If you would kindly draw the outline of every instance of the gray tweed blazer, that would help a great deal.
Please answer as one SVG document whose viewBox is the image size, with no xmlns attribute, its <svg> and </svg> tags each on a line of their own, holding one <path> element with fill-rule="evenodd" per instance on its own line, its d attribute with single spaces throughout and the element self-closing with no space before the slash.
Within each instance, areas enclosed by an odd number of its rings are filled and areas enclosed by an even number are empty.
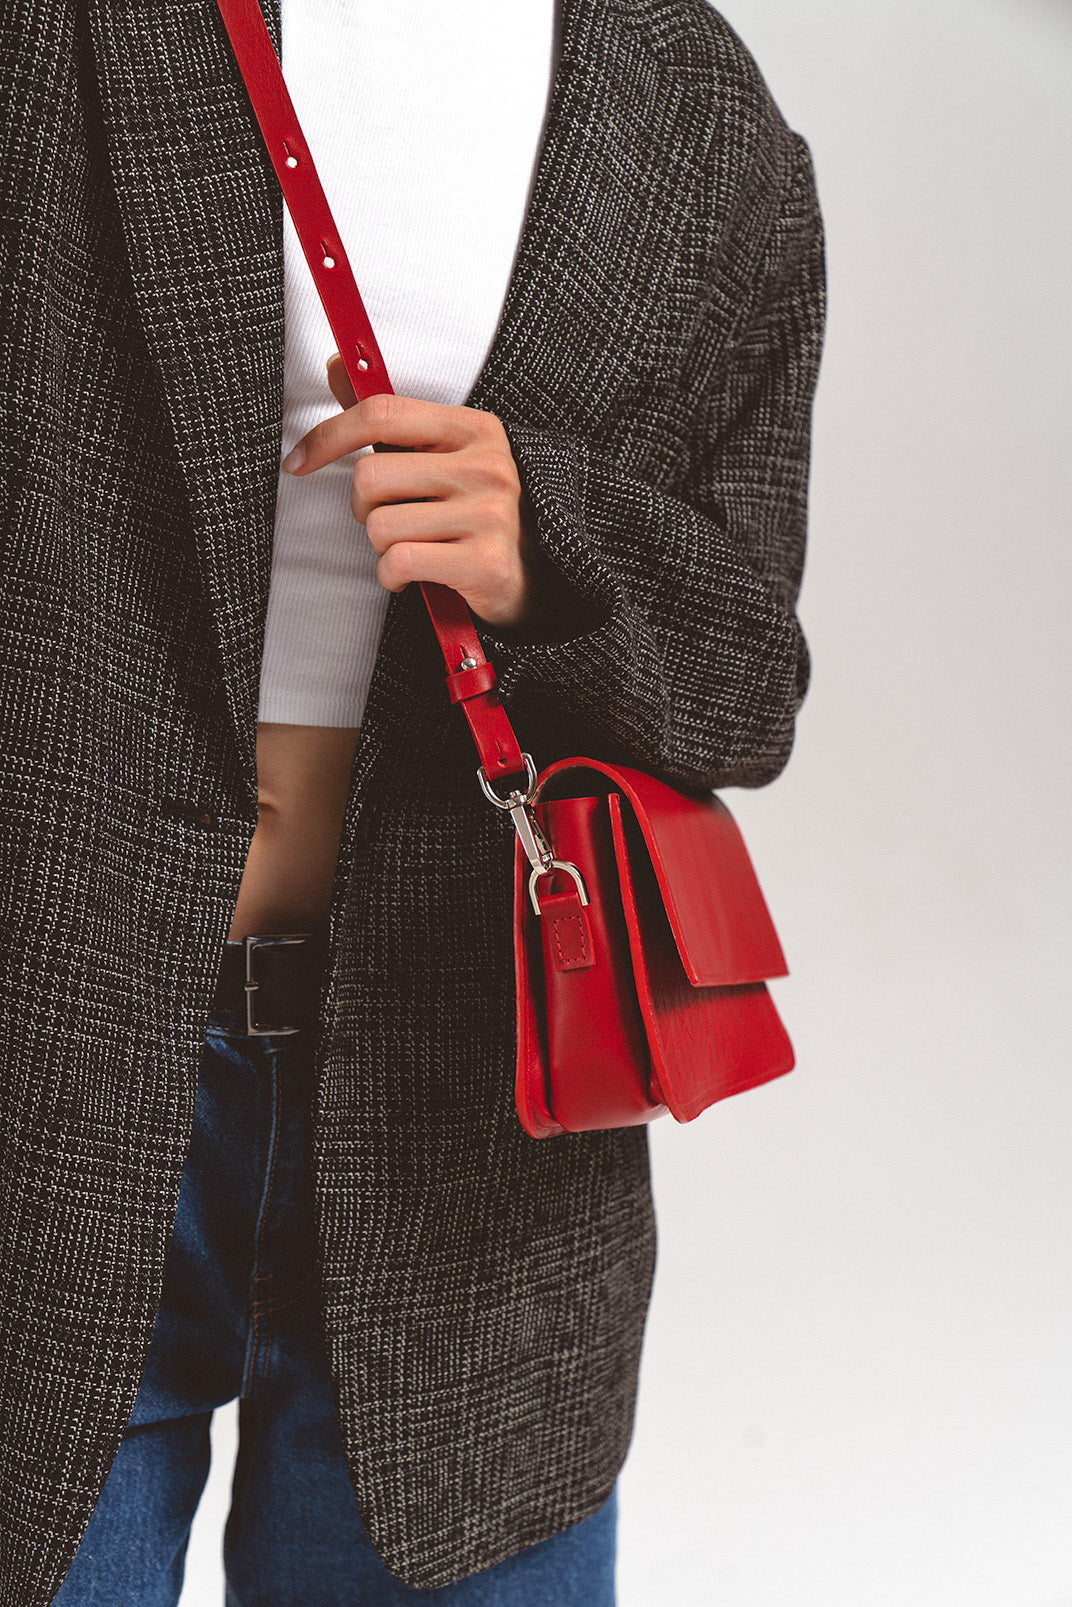
<svg viewBox="0 0 1072 1607">
<path fill-rule="evenodd" d="M 116 1451 L 147 1353 L 191 1123 L 201 1041 L 220 954 L 257 817 L 256 711 L 281 439 L 283 346 L 282 204 L 213 0 L 13 0 L 0 17 L 2 644 L 0 1190 L 0 1605 L 44 1607 L 67 1569 Z M 486 639 L 521 739 L 541 765 L 572 751 L 614 757 L 695 789 L 768 783 L 786 764 L 809 668 L 795 607 L 804 553 L 811 410 L 824 331 L 824 237 L 808 143 L 785 123 L 750 53 L 706 0 L 564 0 L 560 60 L 528 214 L 496 338 L 468 402 L 503 419 L 558 598 L 558 626 L 541 639 Z M 509 824 L 479 797 L 465 722 L 451 705 L 418 591 L 391 599 L 352 778 L 335 883 L 316 1063 L 315 1149 L 325 1327 L 352 1480 L 374 1543 L 391 1571 L 415 1587 L 448 1584 L 584 1518 L 606 1499 L 627 1451 L 655 1250 L 644 1130 L 531 1141 L 514 1114 Z"/>
</svg>

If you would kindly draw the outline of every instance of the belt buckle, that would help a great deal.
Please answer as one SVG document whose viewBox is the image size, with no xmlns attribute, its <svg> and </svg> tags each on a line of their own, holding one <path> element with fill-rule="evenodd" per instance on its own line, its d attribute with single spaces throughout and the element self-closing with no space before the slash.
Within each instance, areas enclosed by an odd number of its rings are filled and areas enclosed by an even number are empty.
<svg viewBox="0 0 1072 1607">
<path fill-rule="evenodd" d="M 245 952 L 245 978 L 244 985 L 246 1000 L 246 1029 L 249 1036 L 274 1036 L 293 1035 L 300 1031 L 299 1027 L 262 1028 L 254 1024 L 253 1007 L 253 997 L 261 985 L 253 976 L 252 959 L 254 950 L 261 947 L 290 945 L 307 942 L 311 934 L 296 934 L 248 935 L 244 938 Z"/>
</svg>

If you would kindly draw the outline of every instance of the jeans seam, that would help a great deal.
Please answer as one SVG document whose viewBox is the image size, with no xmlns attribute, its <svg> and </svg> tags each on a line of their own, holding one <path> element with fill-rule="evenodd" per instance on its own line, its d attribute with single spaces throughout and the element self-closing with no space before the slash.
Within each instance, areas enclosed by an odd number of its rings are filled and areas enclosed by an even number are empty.
<svg viewBox="0 0 1072 1607">
<path fill-rule="evenodd" d="M 271 1199 L 279 1148 L 280 1102 L 280 1077 L 276 1051 L 268 1047 L 266 1059 L 270 1080 L 270 1112 L 268 1164 L 255 1226 L 250 1291 L 250 1334 L 241 1392 L 244 1397 L 252 1391 L 254 1372 L 259 1361 L 258 1384 L 263 1385 L 267 1373 L 271 1347 L 270 1317 L 271 1301 L 258 1295 L 256 1285 L 271 1276 L 259 1270 L 265 1223 Z"/>
</svg>

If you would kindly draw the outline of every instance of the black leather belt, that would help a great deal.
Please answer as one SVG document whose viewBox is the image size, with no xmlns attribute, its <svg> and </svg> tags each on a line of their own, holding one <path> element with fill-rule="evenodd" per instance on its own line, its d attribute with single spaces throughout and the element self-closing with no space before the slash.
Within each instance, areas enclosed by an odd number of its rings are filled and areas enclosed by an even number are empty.
<svg viewBox="0 0 1072 1607">
<path fill-rule="evenodd" d="M 325 933 L 252 934 L 240 940 L 226 940 L 210 1016 L 228 1031 L 252 1037 L 287 1037 L 309 1029 L 315 1023 L 327 943 Z"/>
</svg>

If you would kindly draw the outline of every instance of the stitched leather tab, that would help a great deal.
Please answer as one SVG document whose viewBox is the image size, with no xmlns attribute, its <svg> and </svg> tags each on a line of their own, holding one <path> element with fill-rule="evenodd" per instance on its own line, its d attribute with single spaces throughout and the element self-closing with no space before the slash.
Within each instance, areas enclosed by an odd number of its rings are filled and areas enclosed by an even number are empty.
<svg viewBox="0 0 1072 1607">
<path fill-rule="evenodd" d="M 575 890 L 559 894 L 551 894 L 541 899 L 541 920 L 547 924 L 549 940 L 548 953 L 557 971 L 588 969 L 594 964 L 595 958 L 592 934 L 585 910 Z"/>
<path fill-rule="evenodd" d="M 448 693 L 452 702 L 462 701 L 488 691 L 496 684 L 497 678 L 493 665 L 488 661 L 476 665 L 471 669 L 455 671 L 447 676 Z"/>
</svg>

